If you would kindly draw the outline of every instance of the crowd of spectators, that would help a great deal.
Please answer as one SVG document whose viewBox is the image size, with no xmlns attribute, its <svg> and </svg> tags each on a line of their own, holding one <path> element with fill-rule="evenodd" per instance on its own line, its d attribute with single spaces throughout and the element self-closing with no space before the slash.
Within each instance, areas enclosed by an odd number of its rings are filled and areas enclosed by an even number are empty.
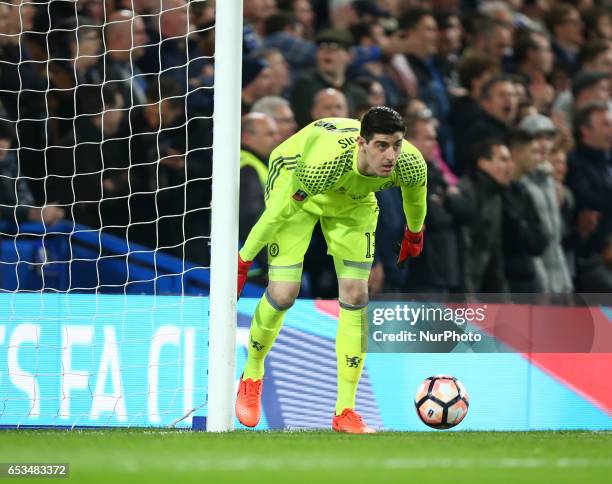
<svg viewBox="0 0 612 484">
<path fill-rule="evenodd" d="M 461 292 L 612 292 L 612 7 L 604 0 L 245 0 L 242 73 L 241 236 L 262 211 L 268 156 L 274 146 L 314 119 L 330 116 L 358 117 L 370 107 L 381 103 L 395 108 L 406 118 L 407 138 L 421 150 L 428 164 L 429 187 L 424 254 L 400 270 L 391 247 L 401 238 L 404 221 L 398 189 L 378 193 L 380 207 L 376 258 L 370 282 L 371 291 Z M 0 4 L 0 217 L 52 221 L 64 217 L 181 255 L 200 263 L 207 263 L 209 223 L 214 63 L 214 0 L 89 0 L 41 2 L 10 0 Z M 304 264 L 304 295 L 330 298 L 338 294 L 332 264 L 325 255 L 324 238 L 316 231 Z M 22 178 L 14 183 L 17 164 Z M 12 210 L 16 203 L 29 209 Z"/>
<path fill-rule="evenodd" d="M 9 147 L 0 153 L 0 218 L 20 223 L 26 220 L 43 220 L 48 227 L 63 218 L 94 230 L 101 230 L 208 266 L 209 262 L 212 91 L 213 67 L 210 34 L 214 21 L 214 2 L 175 0 L 91 0 L 32 2 L 25 0 L 9 0 L 0 4 L 0 145 Z"/>
<path fill-rule="evenodd" d="M 608 292 L 612 290 L 612 225 L 612 6 L 596 1 L 513 0 L 501 1 L 420 0 L 322 1 L 294 0 L 254 0 L 245 2 L 245 72 L 243 96 L 244 124 L 242 173 L 252 184 L 241 184 L 242 230 L 245 234 L 262 207 L 253 204 L 262 188 L 256 184 L 256 165 L 246 157 L 254 156 L 264 168 L 269 151 L 252 145 L 253 113 L 265 114 L 276 123 L 277 143 L 315 118 L 330 116 L 358 117 L 370 107 L 382 103 L 393 107 L 406 117 L 407 139 L 419 148 L 428 163 L 428 210 L 424 253 L 403 269 L 396 268 L 393 246 L 401 237 L 405 221 L 399 188 L 377 193 L 380 209 L 375 260 L 370 281 L 371 292 L 506 292 L 563 294 L 575 291 Z M 312 296 L 335 297 L 335 279 L 321 233 L 316 231 L 305 261 L 306 286 Z M 274 137 L 274 124 L 267 131 Z"/>
</svg>

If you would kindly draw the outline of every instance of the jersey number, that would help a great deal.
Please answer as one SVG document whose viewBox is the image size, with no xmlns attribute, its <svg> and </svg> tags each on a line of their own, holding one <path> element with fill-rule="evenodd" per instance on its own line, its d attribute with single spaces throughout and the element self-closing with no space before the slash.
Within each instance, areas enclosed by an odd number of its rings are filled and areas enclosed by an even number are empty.
<svg viewBox="0 0 612 484">
<path fill-rule="evenodd" d="M 374 251 L 375 247 L 375 233 L 373 232 L 367 232 L 365 233 L 366 239 L 366 258 L 372 258 L 373 256 Z"/>
</svg>

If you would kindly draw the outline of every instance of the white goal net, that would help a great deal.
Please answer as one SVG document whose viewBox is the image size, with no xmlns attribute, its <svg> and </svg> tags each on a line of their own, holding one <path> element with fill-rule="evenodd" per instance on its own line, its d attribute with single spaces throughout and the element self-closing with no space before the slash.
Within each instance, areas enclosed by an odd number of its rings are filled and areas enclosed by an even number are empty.
<svg viewBox="0 0 612 484">
<path fill-rule="evenodd" d="M 189 425 L 206 403 L 208 321 L 208 299 L 189 296 L 209 293 L 213 96 L 214 2 L 177 0 L 0 0 L 0 426 Z"/>
</svg>

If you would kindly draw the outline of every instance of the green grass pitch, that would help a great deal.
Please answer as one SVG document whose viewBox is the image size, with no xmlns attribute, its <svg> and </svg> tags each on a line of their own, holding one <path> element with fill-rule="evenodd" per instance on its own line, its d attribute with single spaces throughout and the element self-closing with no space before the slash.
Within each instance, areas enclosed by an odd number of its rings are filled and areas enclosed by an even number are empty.
<svg viewBox="0 0 612 484">
<path fill-rule="evenodd" d="M 177 484 L 187 482 L 212 483 L 224 482 L 281 483 L 375 483 L 388 482 L 433 483 L 595 483 L 612 482 L 612 432 L 453 432 L 415 433 L 388 432 L 362 436 L 339 435 L 329 431 L 307 432 L 238 432 L 226 434 L 152 429 L 75 431 L 23 430 L 0 431 L 0 462 L 53 462 L 70 464 L 70 478 L 58 482 L 111 483 L 166 483 Z M 21 479 L 6 479 L 6 483 Z"/>
</svg>

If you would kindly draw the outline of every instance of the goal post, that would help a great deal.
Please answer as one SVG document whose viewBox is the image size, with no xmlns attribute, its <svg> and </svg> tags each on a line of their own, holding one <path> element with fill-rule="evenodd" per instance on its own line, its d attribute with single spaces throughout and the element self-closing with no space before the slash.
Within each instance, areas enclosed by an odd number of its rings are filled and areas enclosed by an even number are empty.
<svg viewBox="0 0 612 484">
<path fill-rule="evenodd" d="M 211 276 L 209 314 L 209 354 L 207 431 L 231 431 L 234 426 L 234 410 L 236 330 L 237 318 L 236 310 L 239 170 L 241 90 L 242 0 L 217 2 L 215 33 L 215 59 L 212 198 L 211 231 Z"/>
</svg>

